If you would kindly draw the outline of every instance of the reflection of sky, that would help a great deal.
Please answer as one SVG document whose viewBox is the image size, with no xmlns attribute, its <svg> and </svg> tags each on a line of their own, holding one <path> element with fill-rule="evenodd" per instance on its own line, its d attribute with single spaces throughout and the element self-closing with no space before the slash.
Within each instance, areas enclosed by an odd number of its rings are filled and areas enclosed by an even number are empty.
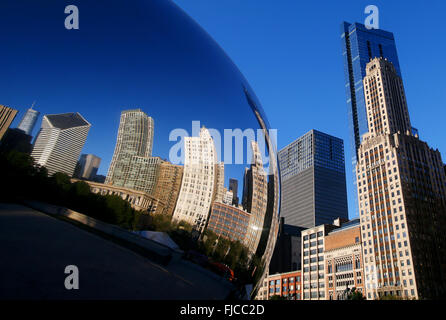
<svg viewBox="0 0 446 320">
<path fill-rule="evenodd" d="M 36 99 L 35 109 L 44 114 L 71 112 L 79 112 L 93 125 L 82 153 L 92 153 L 102 158 L 99 174 L 106 174 L 114 149 L 121 110 L 139 108 L 155 119 L 155 130 L 153 155 L 168 159 L 169 149 L 176 142 L 169 142 L 169 132 L 176 128 L 182 128 L 191 133 L 193 120 L 198 120 L 208 128 L 222 129 L 247 128 L 257 129 L 259 125 L 248 104 L 243 88 L 248 85 L 217 45 L 179 11 L 167 10 L 172 4 L 161 0 L 150 1 L 143 5 L 143 0 L 134 6 L 126 6 L 113 1 L 73 1 L 69 4 L 77 4 L 80 12 L 80 30 L 65 30 L 64 25 L 64 4 L 39 5 L 32 1 L 13 0 L 0 3 L 1 12 L 5 14 L 0 22 L 2 52 L 0 86 L 1 103 L 20 110 L 12 127 L 16 126 L 30 104 Z M 242 186 L 243 165 L 225 166 L 225 185 L 228 186 L 229 177 L 237 178 Z M 33 133 L 36 134 L 40 125 L 39 120 Z"/>
</svg>

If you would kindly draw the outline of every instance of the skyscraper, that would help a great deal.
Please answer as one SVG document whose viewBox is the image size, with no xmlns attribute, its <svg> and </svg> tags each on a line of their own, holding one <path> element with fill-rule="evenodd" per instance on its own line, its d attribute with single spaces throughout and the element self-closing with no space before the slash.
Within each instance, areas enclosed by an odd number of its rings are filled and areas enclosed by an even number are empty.
<svg viewBox="0 0 446 320">
<path fill-rule="evenodd" d="M 344 66 L 346 98 L 348 113 L 348 118 L 350 133 L 350 140 L 352 159 L 352 170 L 354 171 L 357 159 L 357 154 L 361 141 L 362 135 L 368 132 L 368 125 L 364 90 L 362 81 L 366 73 L 366 65 L 372 58 L 377 57 L 385 58 L 392 62 L 398 75 L 401 76 L 397 52 L 393 33 L 378 29 L 367 29 L 363 24 L 343 22 L 341 26 L 341 33 L 342 51 Z M 356 192 L 356 178 L 354 178 L 355 190 Z M 357 176 L 353 173 L 353 177 Z"/>
<path fill-rule="evenodd" d="M 251 253 L 255 253 L 259 244 L 262 234 L 264 224 L 265 216 L 267 212 L 268 182 L 268 177 L 263 166 L 262 156 L 258 145 L 256 141 L 251 141 L 252 154 L 253 160 L 250 168 L 245 170 L 243 208 L 251 214 L 248 228 L 245 240 L 245 244 Z"/>
<path fill-rule="evenodd" d="M 367 116 L 369 132 L 365 134 L 358 152 L 358 160 L 356 168 L 357 188 L 363 244 L 365 279 L 367 298 L 373 299 L 383 295 L 395 295 L 413 298 L 438 298 L 446 296 L 446 179 L 439 150 L 434 150 L 412 133 L 404 89 L 401 79 L 391 62 L 380 58 L 376 58 L 367 64 L 367 74 L 363 81 L 366 95 Z"/>
<path fill-rule="evenodd" d="M 238 193 L 238 180 L 233 178 L 230 178 L 229 181 L 229 191 L 230 189 L 233 193 L 233 199 L 232 204 L 236 206 L 237 206 L 239 202 Z"/>
<path fill-rule="evenodd" d="M 92 154 L 82 154 L 79 160 L 79 168 L 78 177 L 84 179 L 90 180 L 94 179 L 98 171 L 101 160 L 102 159 Z"/>
<path fill-rule="evenodd" d="M 33 130 L 39 115 L 41 113 L 33 109 L 32 105 L 26 112 L 24 116 L 20 122 L 17 128 L 24 131 L 27 135 L 31 135 L 32 131 Z"/>
<path fill-rule="evenodd" d="M 128 181 L 131 170 L 135 169 L 134 172 L 140 171 L 133 167 L 144 165 L 144 161 L 140 157 L 151 157 L 152 153 L 153 138 L 154 132 L 154 120 L 139 109 L 128 110 L 122 111 L 121 115 L 116 144 L 112 160 L 110 165 L 105 183 L 123 187 L 127 184 L 136 184 Z"/>
<path fill-rule="evenodd" d="M 91 124 L 84 119 L 79 113 L 67 113 L 63 114 L 44 115 L 41 128 L 37 136 L 31 155 L 35 159 L 36 163 L 47 168 L 49 176 L 59 171 L 72 177 L 78 159 L 87 137 Z"/>
<path fill-rule="evenodd" d="M 319 225 L 330 223 L 338 217 L 348 219 L 343 140 L 315 130 L 312 130 L 279 151 L 278 155 L 281 180 L 281 217 L 285 218 L 285 224 L 310 228 Z"/>
<path fill-rule="evenodd" d="M 216 172 L 218 169 L 216 152 L 214 142 L 208 130 L 203 127 L 200 131 L 199 137 L 185 137 L 184 140 L 185 145 L 184 170 L 180 192 L 175 210 L 173 216 L 173 221 L 184 221 L 190 223 L 197 231 L 202 232 L 206 224 L 213 198 L 215 197 Z"/>
<path fill-rule="evenodd" d="M 3 105 L 0 105 L 0 141 L 11 124 L 15 117 L 18 111 L 14 109 L 7 107 Z"/>
</svg>

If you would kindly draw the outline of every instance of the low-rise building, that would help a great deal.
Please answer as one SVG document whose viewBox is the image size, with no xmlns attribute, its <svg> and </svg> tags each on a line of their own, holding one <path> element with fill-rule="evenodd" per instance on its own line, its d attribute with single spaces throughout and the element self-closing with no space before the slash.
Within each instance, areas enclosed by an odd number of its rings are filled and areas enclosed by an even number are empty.
<svg viewBox="0 0 446 320">
<path fill-rule="evenodd" d="M 325 262 L 325 295 L 328 300 L 346 300 L 349 292 L 354 288 L 365 296 L 364 287 L 364 279 L 361 242 L 360 219 L 355 219 L 344 224 L 339 228 L 328 233 L 325 238 L 325 250 L 324 254 Z"/>
<path fill-rule="evenodd" d="M 218 202 L 213 202 L 207 228 L 208 229 L 214 232 L 218 235 L 233 241 L 239 241 L 244 243 L 251 215 L 249 213 L 234 206 Z"/>
</svg>

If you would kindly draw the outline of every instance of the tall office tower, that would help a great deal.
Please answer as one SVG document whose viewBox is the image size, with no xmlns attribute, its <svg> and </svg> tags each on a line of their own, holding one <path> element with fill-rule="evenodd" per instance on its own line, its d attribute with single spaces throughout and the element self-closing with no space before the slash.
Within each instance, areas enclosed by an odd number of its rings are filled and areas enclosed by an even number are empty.
<svg viewBox="0 0 446 320">
<path fill-rule="evenodd" d="M 215 192 L 214 198 L 213 201 L 215 201 L 222 202 L 224 197 L 227 190 L 224 186 L 224 178 L 225 180 L 224 171 L 224 163 L 219 163 L 217 164 L 216 173 Z"/>
<path fill-rule="evenodd" d="M 41 113 L 33 109 L 33 105 L 26 112 L 24 116 L 20 122 L 17 128 L 24 131 L 27 135 L 31 135 L 33 129 L 40 114 Z"/>
<path fill-rule="evenodd" d="M 162 161 L 159 165 L 158 177 L 153 193 L 154 198 L 158 199 L 166 204 L 165 214 L 171 216 L 172 216 L 176 205 L 180 190 L 183 173 L 183 166 L 177 165 L 172 164 L 166 161 Z"/>
<path fill-rule="evenodd" d="M 162 159 L 158 157 L 148 157 L 132 156 L 125 174 L 119 182 L 113 183 L 113 185 L 120 186 L 126 188 L 145 192 L 152 195 L 157 180 L 159 169 Z"/>
<path fill-rule="evenodd" d="M 41 127 L 37 136 L 31 155 L 37 164 L 41 165 L 47 168 L 49 176 L 59 171 L 72 177 L 74 172 L 76 165 L 78 159 L 86 140 L 91 124 L 84 119 L 79 113 L 63 113 L 65 114 L 44 115 Z"/>
<path fill-rule="evenodd" d="M 215 177 L 218 166 L 217 163 L 217 156 L 213 140 L 208 130 L 203 127 L 200 131 L 199 137 L 188 137 L 184 138 L 185 147 L 184 168 L 184 172 L 180 192 L 175 210 L 173 216 L 173 221 L 184 221 L 190 223 L 198 232 L 202 232 L 206 224 L 212 201 L 215 195 Z"/>
<path fill-rule="evenodd" d="M 354 172 L 357 159 L 357 154 L 361 141 L 362 135 L 368 132 L 368 126 L 366 105 L 363 85 L 362 81 L 366 74 L 366 64 L 373 58 L 378 57 L 382 57 L 387 59 L 394 64 L 397 74 L 401 76 L 396 46 L 393 33 L 378 29 L 367 29 L 363 24 L 342 22 L 341 27 L 341 38 L 344 67 L 345 81 L 346 99 L 348 110 L 348 121 L 349 121 L 352 169 Z M 356 176 L 353 171 L 354 183 L 356 193 Z"/>
<path fill-rule="evenodd" d="M 267 206 L 268 184 L 267 180 L 268 176 L 263 167 L 262 157 L 257 142 L 251 141 L 252 154 L 253 158 L 250 168 L 245 171 L 245 177 L 244 194 L 246 195 L 244 203 L 244 209 L 251 214 L 251 216 L 249 225 L 245 240 L 245 244 L 251 253 L 255 253 L 259 244 L 263 229 Z"/>
<path fill-rule="evenodd" d="M 133 166 L 143 162 L 139 157 L 151 157 L 152 152 L 154 129 L 154 120 L 139 109 L 128 110 L 122 111 L 121 115 L 116 144 L 112 160 L 110 165 L 105 183 L 114 185 L 124 187 L 130 171 Z"/>
<path fill-rule="evenodd" d="M 11 124 L 15 117 L 18 111 L 14 109 L 7 107 L 3 105 L 0 105 L 0 141 Z"/>
<path fill-rule="evenodd" d="M 230 178 L 229 181 L 229 191 L 230 189 L 233 193 L 233 202 L 232 200 L 233 205 L 238 206 L 239 201 L 238 194 L 238 180 L 236 179 Z"/>
<path fill-rule="evenodd" d="M 101 162 L 101 158 L 98 157 L 92 154 L 82 154 L 78 162 L 79 164 L 79 168 L 77 173 L 77 177 L 82 179 L 91 180 L 95 178 Z"/>
<path fill-rule="evenodd" d="M 335 219 L 339 217 L 347 219 L 348 215 L 345 172 L 343 140 L 315 130 L 312 130 L 279 151 L 278 155 L 281 178 L 281 217 L 285 217 L 286 223 L 292 225 L 310 228 L 320 224 L 330 223 Z"/>
<path fill-rule="evenodd" d="M 356 174 L 358 181 L 357 189 L 361 223 L 364 257 L 366 290 L 368 300 L 390 294 L 413 298 L 436 298 L 446 296 L 446 254 L 445 250 L 446 232 L 446 179 L 440 153 L 412 134 L 403 85 L 396 70 L 389 61 L 377 57 L 367 64 L 367 74 L 363 81 L 366 95 L 368 125 L 370 129 L 369 133 L 365 134 L 358 153 L 359 160 L 356 167 Z"/>
</svg>

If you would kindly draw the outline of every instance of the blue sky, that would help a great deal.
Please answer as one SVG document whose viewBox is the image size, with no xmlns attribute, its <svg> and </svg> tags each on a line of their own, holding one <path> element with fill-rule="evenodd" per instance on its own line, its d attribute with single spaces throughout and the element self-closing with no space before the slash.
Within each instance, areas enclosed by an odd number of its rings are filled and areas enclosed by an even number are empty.
<svg viewBox="0 0 446 320">
<path fill-rule="evenodd" d="M 345 98 L 343 64 L 341 56 L 340 25 L 342 21 L 363 23 L 366 16 L 363 9 L 370 4 L 378 5 L 380 16 L 380 28 L 394 32 L 412 124 L 419 129 L 421 138 L 442 152 L 444 162 L 446 157 L 446 142 L 444 128 L 446 116 L 446 64 L 445 55 L 446 49 L 444 15 L 446 8 L 446 1 L 411 2 L 407 1 L 363 1 L 359 0 L 345 1 L 247 0 L 176 0 L 174 1 L 202 26 L 221 46 L 232 59 L 247 79 L 262 104 L 271 126 L 278 129 L 278 148 L 283 147 L 299 136 L 314 128 L 344 139 L 350 217 L 354 212 L 354 208 L 349 145 L 350 145 Z"/>
<path fill-rule="evenodd" d="M 210 127 L 225 117 L 236 127 L 250 127 L 254 119 L 239 107 L 241 85 L 223 57 L 197 56 L 197 52 L 214 51 L 213 44 L 204 43 L 191 31 L 193 27 L 178 30 L 179 21 L 143 6 L 152 2 L 135 1 L 135 6 L 122 6 L 122 2 L 112 0 L 84 1 L 80 0 L 64 1 L 4 0 L 0 4 L 0 38 L 1 52 L 0 103 L 19 109 L 20 113 L 12 126 L 17 124 L 27 107 L 36 99 L 36 108 L 44 114 L 79 111 L 93 124 L 83 152 L 97 154 L 103 158 L 99 173 L 106 173 L 115 143 L 120 110 L 139 107 L 155 118 L 155 153 L 162 153 L 164 146 L 156 140 L 166 138 L 161 133 L 171 127 L 182 127 L 181 116 L 172 117 L 167 100 L 179 109 L 205 113 Z M 204 28 L 229 56 L 247 79 L 261 103 L 272 127 L 278 129 L 278 144 L 281 148 L 313 128 L 344 139 L 350 215 L 354 212 L 348 129 L 340 38 L 341 21 L 365 22 L 364 8 L 371 3 L 380 9 L 380 28 L 394 32 L 412 123 L 420 132 L 420 138 L 446 154 L 444 127 L 446 96 L 445 27 L 443 19 L 446 3 L 441 0 L 415 5 L 407 1 L 375 1 L 219 0 L 174 0 L 180 7 Z M 63 29 L 64 6 L 78 3 L 80 12 L 80 32 Z M 165 56 L 154 50 L 153 44 L 168 50 L 169 54 Z M 189 75 L 190 81 L 170 75 Z M 184 30 L 185 41 L 177 37 Z M 193 92 L 200 91 L 200 102 Z"/>
</svg>

